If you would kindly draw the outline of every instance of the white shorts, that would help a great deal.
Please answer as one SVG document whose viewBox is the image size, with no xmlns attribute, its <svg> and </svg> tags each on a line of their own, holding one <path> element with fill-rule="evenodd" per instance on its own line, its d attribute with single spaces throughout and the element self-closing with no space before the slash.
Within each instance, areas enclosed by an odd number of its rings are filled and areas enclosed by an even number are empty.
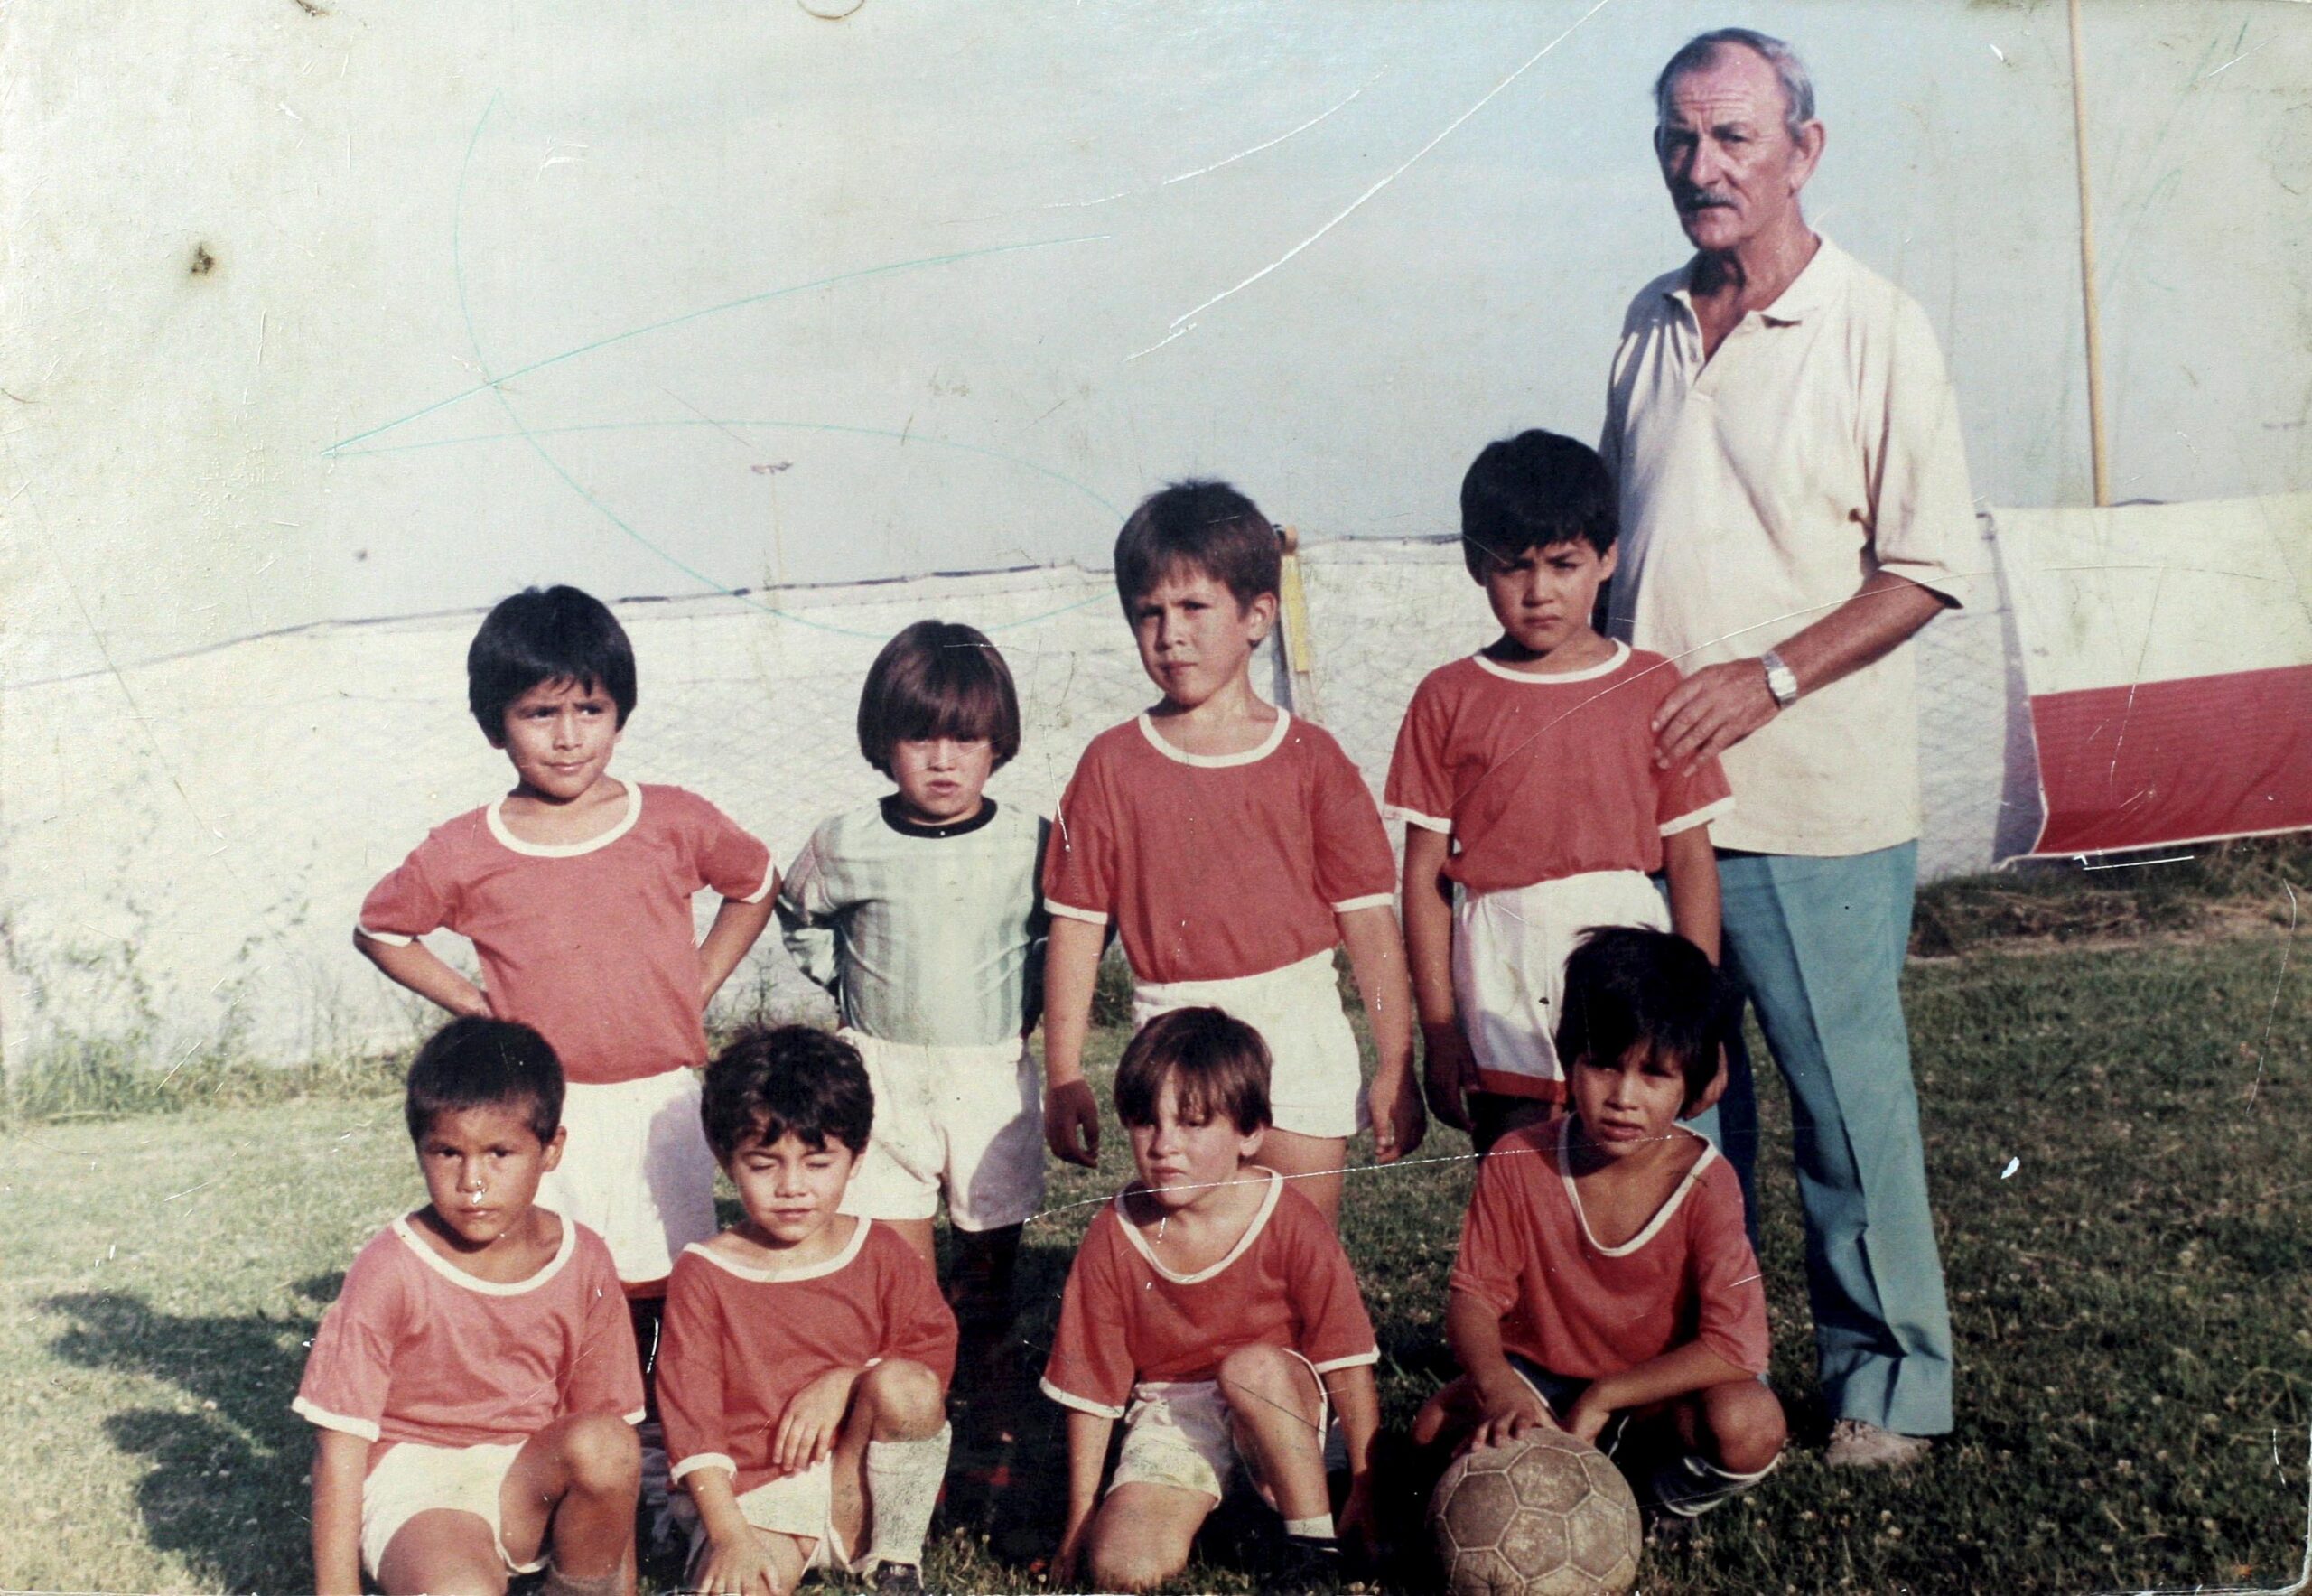
<svg viewBox="0 0 2312 1596">
<path fill-rule="evenodd" d="M 843 1213 L 888 1220 L 927 1220 L 934 1218 L 943 1185 L 955 1227 L 975 1232 L 1020 1224 L 1041 1209 L 1044 1188 L 1041 1101 L 1038 1069 L 1022 1040 L 983 1046 L 927 1047 L 885 1041 L 845 1030 L 839 1033 L 860 1050 L 874 1094 L 874 1119 L 870 1141 L 840 1207 Z"/>
<path fill-rule="evenodd" d="M 1462 896 L 1454 908 L 1450 964 L 1457 1008 L 1479 1071 L 1479 1087 L 1489 1092 L 1560 1101 L 1564 1096 L 1563 1069 L 1553 1041 L 1562 995 L 1565 963 L 1580 932 L 1596 926 L 1620 925 L 1667 930 L 1671 923 L 1666 903 L 1647 876 L 1634 870 L 1585 873 L 1494 892 Z"/>
<path fill-rule="evenodd" d="M 1124 1483 L 1156 1484 L 1224 1498 L 1241 1470 L 1252 1474 L 1236 1445 L 1229 1408 L 1217 1380 L 1140 1383 L 1136 1385 L 1123 1418 L 1125 1433 L 1109 1491 Z M 1282 1349 L 1308 1367 L 1316 1383 L 1319 1406 L 1319 1424 L 1329 1461 L 1339 1445 L 1322 1378 L 1298 1351 Z M 1266 1499 L 1267 1489 L 1255 1477 L 1254 1482 Z"/>
<path fill-rule="evenodd" d="M 505 1567 L 513 1573 L 531 1573 L 545 1566 L 543 1546 L 536 1561 L 517 1562 L 503 1545 L 499 1501 L 505 1479 L 524 1443 L 487 1443 L 464 1448 L 441 1447 L 404 1442 L 392 1446 L 363 1480 L 359 1548 L 364 1566 L 373 1579 L 394 1536 L 417 1514 L 446 1508 L 477 1515 L 485 1521 Z"/>
<path fill-rule="evenodd" d="M 1370 1125 L 1358 1047 L 1339 998 L 1331 949 L 1296 963 L 1254 975 L 1214 980 L 1134 985 L 1133 1015 L 1135 1031 L 1163 1013 L 1192 1006 L 1216 1006 L 1258 1030 L 1270 1050 L 1273 1066 L 1270 1090 L 1273 1125 L 1278 1129 L 1311 1137 L 1347 1138 Z"/>
<path fill-rule="evenodd" d="M 717 1231 L 713 1199 L 714 1162 L 700 1119 L 701 1084 L 696 1071 L 680 1068 L 660 1075 L 610 1085 L 569 1084 L 562 1118 L 568 1135 L 559 1164 L 540 1183 L 537 1201 L 602 1235 L 623 1283 L 664 1282 L 684 1246 L 711 1238 Z"/>
<path fill-rule="evenodd" d="M 832 1521 L 832 1453 L 801 1472 L 774 1478 L 737 1497 L 736 1501 L 747 1523 L 758 1529 L 814 1543 L 805 1570 L 859 1573 Z M 689 1524 L 691 1570 L 695 1571 L 708 1542 L 707 1533 L 685 1495 L 682 1499 L 685 1508 L 678 1516 Z"/>
</svg>

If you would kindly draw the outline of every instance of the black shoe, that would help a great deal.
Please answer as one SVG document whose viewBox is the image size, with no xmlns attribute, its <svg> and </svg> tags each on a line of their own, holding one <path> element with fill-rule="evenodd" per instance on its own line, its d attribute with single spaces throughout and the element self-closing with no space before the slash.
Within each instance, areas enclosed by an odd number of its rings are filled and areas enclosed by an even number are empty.
<svg viewBox="0 0 2312 1596">
<path fill-rule="evenodd" d="M 926 1589 L 918 1565 L 888 1561 L 878 1563 L 872 1576 L 871 1588 L 880 1596 L 925 1596 Z"/>
<path fill-rule="evenodd" d="M 1331 1538 L 1318 1539 L 1288 1535 L 1274 1566 L 1275 1589 L 1292 1591 L 1336 1589 L 1347 1576 L 1345 1556 L 1338 1540 Z"/>
</svg>

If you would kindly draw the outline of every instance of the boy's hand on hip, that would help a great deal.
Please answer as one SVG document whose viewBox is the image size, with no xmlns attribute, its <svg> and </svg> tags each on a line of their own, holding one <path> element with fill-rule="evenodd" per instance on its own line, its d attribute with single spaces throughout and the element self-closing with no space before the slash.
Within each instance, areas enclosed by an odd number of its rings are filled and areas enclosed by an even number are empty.
<svg viewBox="0 0 2312 1596">
<path fill-rule="evenodd" d="M 1472 1051 L 1458 1023 L 1449 1022 L 1440 1025 L 1423 1024 L 1423 1083 L 1430 1112 L 1440 1122 L 1466 1133 L 1472 1129 L 1465 1095 L 1476 1086 L 1477 1069 Z"/>
<path fill-rule="evenodd" d="M 1061 1160 L 1088 1168 L 1095 1167 L 1099 1136 L 1099 1119 L 1096 1102 L 1088 1082 L 1080 1078 L 1072 1080 L 1053 1083 L 1046 1088 L 1044 1105 L 1045 1134 L 1049 1149 Z"/>
</svg>

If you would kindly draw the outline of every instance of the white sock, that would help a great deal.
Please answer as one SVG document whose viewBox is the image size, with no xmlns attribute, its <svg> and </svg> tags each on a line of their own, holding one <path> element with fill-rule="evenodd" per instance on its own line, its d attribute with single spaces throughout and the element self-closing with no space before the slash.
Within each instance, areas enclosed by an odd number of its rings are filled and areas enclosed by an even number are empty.
<svg viewBox="0 0 2312 1596">
<path fill-rule="evenodd" d="M 1336 1529 L 1333 1516 L 1329 1512 L 1310 1517 L 1284 1520 L 1283 1527 L 1287 1535 L 1294 1538 L 1310 1540 L 1330 1540 L 1336 1538 Z"/>
<path fill-rule="evenodd" d="M 1753 1473 L 1740 1473 L 1724 1469 L 1697 1453 L 1688 1453 L 1658 1468 L 1648 1483 L 1653 1498 L 1666 1511 L 1683 1517 L 1697 1517 L 1757 1485 L 1773 1470 L 1774 1462 Z"/>
<path fill-rule="evenodd" d="M 866 1489 L 872 1525 L 868 1563 L 887 1562 L 920 1566 L 923 1548 L 944 1477 L 951 1439 L 951 1428 L 944 1424 L 934 1436 L 913 1442 L 871 1441 L 865 1456 Z"/>
</svg>

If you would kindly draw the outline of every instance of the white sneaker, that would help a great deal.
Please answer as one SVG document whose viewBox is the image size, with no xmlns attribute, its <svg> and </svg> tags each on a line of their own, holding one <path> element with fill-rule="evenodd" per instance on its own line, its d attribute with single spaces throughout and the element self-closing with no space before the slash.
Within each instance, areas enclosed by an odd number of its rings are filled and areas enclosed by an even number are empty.
<svg viewBox="0 0 2312 1596">
<path fill-rule="evenodd" d="M 1862 1420 L 1843 1417 L 1834 1423 L 1824 1457 L 1825 1465 L 1833 1468 L 1880 1468 L 1893 1470 L 1906 1468 L 1923 1461 L 1933 1446 L 1930 1438 L 1900 1434 Z"/>
</svg>

